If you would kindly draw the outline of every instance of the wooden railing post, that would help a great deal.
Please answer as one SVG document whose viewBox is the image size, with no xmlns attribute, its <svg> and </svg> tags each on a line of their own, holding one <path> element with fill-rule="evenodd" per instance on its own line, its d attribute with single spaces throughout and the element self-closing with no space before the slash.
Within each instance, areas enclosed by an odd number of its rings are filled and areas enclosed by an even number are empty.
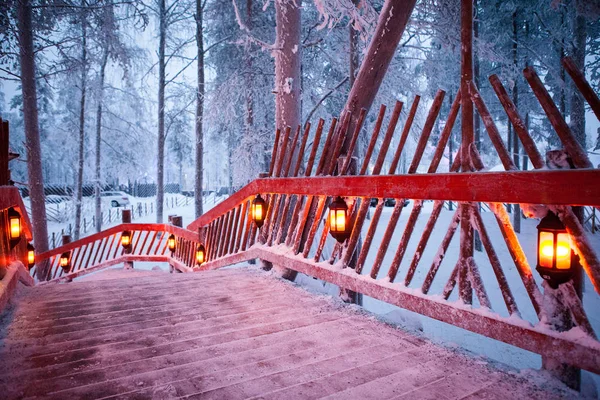
<svg viewBox="0 0 600 400">
<path fill-rule="evenodd" d="M 173 215 L 169 215 L 169 221 L 173 226 L 182 227 L 183 222 L 182 217 L 182 216 Z M 182 242 L 181 238 L 177 238 L 177 241 L 175 253 L 173 256 L 176 257 L 180 254 L 181 254 L 181 250 Z M 169 270 L 171 273 L 176 272 L 182 272 L 177 269 L 173 266 L 171 262 L 169 262 Z"/>
<path fill-rule="evenodd" d="M 123 209 L 122 214 L 122 224 L 131 223 L 131 211 L 127 209 Z M 124 269 L 133 269 L 134 267 L 133 262 L 131 261 L 127 261 L 125 262 L 124 263 Z M 129 248 L 124 248 L 123 250 L 123 254 L 131 254 L 132 250 L 132 246 L 127 247 Z M 133 236 L 133 232 L 131 232 L 132 238 Z"/>
</svg>

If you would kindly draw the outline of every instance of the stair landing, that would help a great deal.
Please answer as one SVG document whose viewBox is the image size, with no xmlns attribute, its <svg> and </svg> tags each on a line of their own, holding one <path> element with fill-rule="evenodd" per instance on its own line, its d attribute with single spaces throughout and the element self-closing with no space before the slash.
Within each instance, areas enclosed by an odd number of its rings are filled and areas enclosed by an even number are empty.
<svg viewBox="0 0 600 400">
<path fill-rule="evenodd" d="M 256 398 L 285 399 L 339 398 L 344 399 L 498 399 L 509 398 L 548 399 L 573 397 L 574 393 L 537 379 L 530 381 L 478 359 L 443 348 L 415 335 L 384 324 L 366 314 L 322 296 L 317 296 L 256 270 L 238 268 L 189 274 L 107 272 L 97 274 L 92 280 L 20 289 L 13 306 L 0 319 L 0 398 L 52 398 L 56 399 L 93 398 L 165 399 L 182 397 L 220 399 Z"/>
</svg>

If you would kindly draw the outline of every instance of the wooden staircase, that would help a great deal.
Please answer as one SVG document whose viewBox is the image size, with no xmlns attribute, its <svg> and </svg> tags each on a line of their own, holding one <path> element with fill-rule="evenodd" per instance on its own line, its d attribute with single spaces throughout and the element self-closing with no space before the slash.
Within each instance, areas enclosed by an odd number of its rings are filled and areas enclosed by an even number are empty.
<svg viewBox="0 0 600 400">
<path fill-rule="evenodd" d="M 264 273 L 244 268 L 237 268 L 191 274 L 171 274 L 130 270 L 107 270 L 68 284 L 50 284 L 28 288 L 22 287 L 2 317 L 0 344 L 0 397 L 4 399 L 23 398 L 172 398 L 187 397 L 225 399 L 240 398 L 403 398 L 417 399 L 492 398 L 518 398 L 543 399 L 576 397 L 576 393 L 550 386 L 545 378 L 544 388 L 478 360 L 450 351 L 414 335 L 386 325 L 350 307 L 313 295 Z"/>
</svg>

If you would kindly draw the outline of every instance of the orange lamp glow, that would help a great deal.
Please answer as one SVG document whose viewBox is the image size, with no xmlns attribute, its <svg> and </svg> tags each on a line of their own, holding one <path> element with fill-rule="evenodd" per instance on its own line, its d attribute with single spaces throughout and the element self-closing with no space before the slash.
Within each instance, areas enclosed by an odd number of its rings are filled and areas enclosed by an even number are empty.
<svg viewBox="0 0 600 400">
<path fill-rule="evenodd" d="M 168 243 L 168 247 L 171 252 L 174 252 L 176 248 L 176 239 L 174 234 L 171 234 L 168 238 L 167 245 Z"/>
<path fill-rule="evenodd" d="M 196 248 L 196 264 L 199 266 L 205 263 L 206 261 L 206 252 L 205 248 L 202 244 L 198 244 Z"/>
<path fill-rule="evenodd" d="M 28 268 L 30 269 L 34 266 L 35 262 L 35 254 L 34 247 L 30 244 L 28 244 L 27 247 L 27 256 Z"/>
<path fill-rule="evenodd" d="M 540 222 L 538 226 L 538 261 L 536 269 L 545 280 L 548 281 L 551 287 L 556 288 L 560 284 L 569 281 L 572 277 L 572 273 L 574 264 L 578 263 L 579 258 L 572 249 L 571 239 L 564 225 L 558 217 L 553 212 L 549 212 Z"/>
<path fill-rule="evenodd" d="M 132 236 L 130 231 L 124 231 L 121 236 L 121 244 L 124 249 L 126 249 L 130 248 L 131 244 Z"/>
<path fill-rule="evenodd" d="M 331 204 L 329 208 L 329 213 L 328 217 L 329 221 L 329 227 L 331 235 L 340 243 L 344 242 L 349 236 L 348 221 L 347 222 L 348 217 L 347 212 L 348 212 L 348 208 L 345 202 L 342 198 L 338 196 Z"/>
<path fill-rule="evenodd" d="M 66 253 L 62 253 L 62 254 L 59 261 L 60 267 L 66 272 L 68 272 L 70 268 L 70 252 L 64 252 Z"/>
<path fill-rule="evenodd" d="M 8 233 L 11 247 L 13 247 L 20 241 L 22 229 L 21 222 L 21 217 L 19 213 L 13 207 L 8 210 L 8 225 L 9 231 Z"/>
<path fill-rule="evenodd" d="M 263 226 L 266 215 L 266 208 L 267 208 L 265 200 L 258 194 L 253 200 L 251 204 L 251 216 L 258 228 Z"/>
</svg>

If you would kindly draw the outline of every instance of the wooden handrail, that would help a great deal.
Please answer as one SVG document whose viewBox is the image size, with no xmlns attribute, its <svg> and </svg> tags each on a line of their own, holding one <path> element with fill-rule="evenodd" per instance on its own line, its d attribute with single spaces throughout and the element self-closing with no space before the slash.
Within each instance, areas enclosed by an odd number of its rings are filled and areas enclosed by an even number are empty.
<svg viewBox="0 0 600 400">
<path fill-rule="evenodd" d="M 301 178 L 270 178 L 256 179 L 187 226 L 188 230 L 194 231 L 207 225 L 221 215 L 259 193 L 273 193 L 303 195 L 343 196 L 373 198 L 406 198 L 410 199 L 490 202 L 504 203 L 600 206 L 600 169 L 579 169 L 577 170 L 551 170 L 495 172 L 454 173 L 366 176 L 307 177 Z M 568 188 L 577 188 L 576 192 Z"/>
</svg>

